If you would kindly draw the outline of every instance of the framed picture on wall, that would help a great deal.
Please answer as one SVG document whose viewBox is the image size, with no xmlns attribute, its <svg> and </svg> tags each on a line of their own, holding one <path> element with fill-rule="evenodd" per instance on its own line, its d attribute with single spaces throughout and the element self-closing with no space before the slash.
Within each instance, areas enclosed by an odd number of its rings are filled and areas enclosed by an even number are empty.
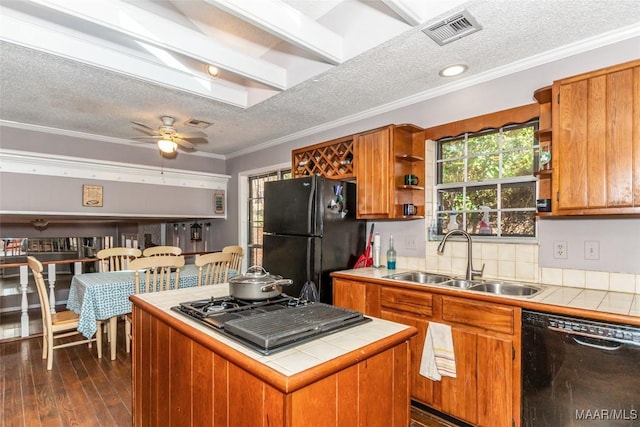
<svg viewBox="0 0 640 427">
<path fill-rule="evenodd" d="M 214 200 L 214 214 L 219 215 L 224 215 L 225 211 L 225 194 L 223 190 L 217 190 L 219 191 L 215 191 L 213 196 Z"/>
<path fill-rule="evenodd" d="M 83 185 L 82 196 L 82 205 L 89 207 L 103 207 L 103 186 L 97 185 Z"/>
</svg>

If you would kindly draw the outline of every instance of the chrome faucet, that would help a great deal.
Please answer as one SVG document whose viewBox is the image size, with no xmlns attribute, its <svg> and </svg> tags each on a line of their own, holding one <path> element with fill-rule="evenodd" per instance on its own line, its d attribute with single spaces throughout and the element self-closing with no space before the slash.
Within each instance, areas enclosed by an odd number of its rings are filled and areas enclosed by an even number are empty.
<svg viewBox="0 0 640 427">
<path fill-rule="evenodd" d="M 467 263 L 466 276 L 466 280 L 473 280 L 474 276 L 478 276 L 481 277 L 483 273 L 485 265 L 483 263 L 481 270 L 474 270 L 472 266 L 472 239 L 470 234 L 463 230 L 458 229 L 454 229 L 445 234 L 442 240 L 438 246 L 437 250 L 440 254 L 444 252 L 445 245 L 448 239 L 452 235 L 461 235 L 465 237 L 467 241 L 468 256 Z"/>
</svg>

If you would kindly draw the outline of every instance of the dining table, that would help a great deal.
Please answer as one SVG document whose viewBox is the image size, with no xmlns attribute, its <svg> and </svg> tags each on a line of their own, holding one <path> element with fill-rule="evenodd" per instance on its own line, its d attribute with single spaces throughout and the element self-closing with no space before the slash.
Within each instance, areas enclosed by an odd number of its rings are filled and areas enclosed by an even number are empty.
<svg viewBox="0 0 640 427">
<path fill-rule="evenodd" d="M 67 304 L 67 308 L 79 314 L 79 322 L 77 330 L 84 336 L 90 339 L 96 334 L 98 325 L 97 321 L 109 321 L 110 358 L 115 361 L 116 355 L 117 327 L 118 317 L 132 312 L 132 307 L 129 297 L 135 293 L 134 276 L 134 271 L 130 270 L 119 271 L 90 273 L 74 275 L 71 282 Z M 188 264 L 180 269 L 178 288 L 197 287 L 198 268 L 195 264 Z M 236 275 L 235 271 L 230 271 L 229 277 Z"/>
</svg>

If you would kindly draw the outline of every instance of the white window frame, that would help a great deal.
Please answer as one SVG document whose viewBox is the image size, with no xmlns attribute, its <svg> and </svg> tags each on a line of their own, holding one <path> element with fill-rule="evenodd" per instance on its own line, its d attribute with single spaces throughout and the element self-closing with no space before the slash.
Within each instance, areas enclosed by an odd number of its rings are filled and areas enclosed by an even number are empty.
<svg viewBox="0 0 640 427">
<path fill-rule="evenodd" d="M 433 218 L 452 211 L 444 210 L 439 210 L 439 200 L 438 195 L 439 191 L 455 188 L 462 188 L 463 196 L 466 197 L 467 189 L 488 186 L 495 186 L 497 193 L 497 202 L 501 200 L 501 186 L 529 182 L 533 182 L 535 194 L 538 194 L 538 180 L 533 174 L 507 178 L 503 178 L 479 181 L 467 181 L 468 171 L 468 165 L 467 161 L 469 158 L 467 142 L 469 138 L 490 131 L 486 130 L 477 132 L 466 132 L 455 137 L 439 138 L 435 143 L 445 140 L 465 139 L 465 146 L 464 155 L 458 158 L 464 161 L 464 181 L 460 182 L 443 184 L 438 182 L 440 178 L 438 173 L 439 165 L 444 162 L 439 157 L 439 149 L 437 144 L 434 151 L 434 160 L 433 164 L 434 170 L 433 203 Z M 538 224 L 537 219 L 534 223 L 534 236 L 529 237 L 523 236 L 514 237 L 498 235 L 499 236 L 475 234 L 473 236 L 474 241 L 517 243 L 538 243 Z M 529 208 L 511 208 L 503 209 L 499 207 L 490 211 L 497 214 L 497 223 L 501 224 L 502 212 L 515 211 L 530 211 L 536 213 L 535 205 Z M 539 119 L 534 119 L 526 122 L 517 124 L 513 123 L 494 128 L 495 132 L 500 132 L 505 128 L 525 126 L 529 123 L 539 124 Z M 534 171 L 537 167 L 538 162 L 537 155 L 539 148 L 539 139 L 534 135 L 534 143 L 532 147 L 534 154 Z M 468 212 L 482 212 L 478 210 L 462 211 L 462 220 L 465 225 Z M 508 150 L 502 151 L 501 145 L 499 150 L 496 154 L 519 150 Z M 499 159 L 500 171 L 502 173 L 502 155 Z M 436 237 L 442 237 L 444 234 L 436 234 Z M 472 157 L 477 157 L 475 153 Z"/>
</svg>

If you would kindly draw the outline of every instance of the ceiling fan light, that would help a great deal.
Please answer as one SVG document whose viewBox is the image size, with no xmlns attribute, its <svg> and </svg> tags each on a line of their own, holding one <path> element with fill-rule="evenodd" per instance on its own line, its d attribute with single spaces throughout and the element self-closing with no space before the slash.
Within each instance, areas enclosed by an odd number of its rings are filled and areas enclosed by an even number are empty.
<svg viewBox="0 0 640 427">
<path fill-rule="evenodd" d="M 177 145 L 174 141 L 164 139 L 160 139 L 157 144 L 159 149 L 163 152 L 166 153 L 174 153 L 177 149 Z"/>
</svg>

